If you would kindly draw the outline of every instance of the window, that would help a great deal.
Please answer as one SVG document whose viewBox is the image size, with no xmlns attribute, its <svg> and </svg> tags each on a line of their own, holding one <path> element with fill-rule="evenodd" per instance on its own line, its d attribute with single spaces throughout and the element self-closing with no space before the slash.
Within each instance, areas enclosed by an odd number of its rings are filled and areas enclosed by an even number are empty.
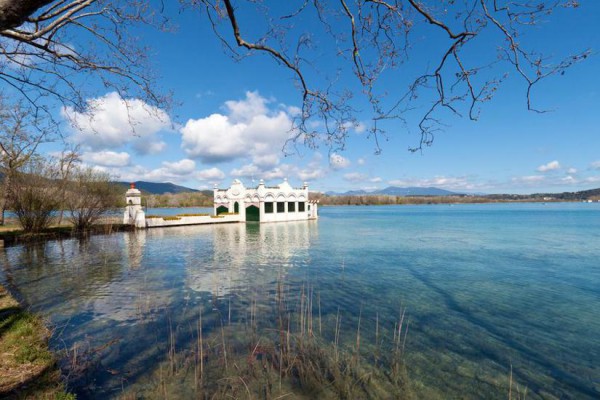
<svg viewBox="0 0 600 400">
<path fill-rule="evenodd" d="M 295 202 L 289 202 L 288 205 L 288 212 L 295 212 Z"/>
<path fill-rule="evenodd" d="M 304 212 L 305 210 L 305 202 L 298 202 L 298 211 L 300 212 Z"/>
<path fill-rule="evenodd" d="M 277 202 L 277 213 L 284 213 L 285 211 L 285 202 Z"/>
<path fill-rule="evenodd" d="M 273 213 L 273 202 L 266 202 L 264 203 L 265 209 L 265 213 Z"/>
</svg>

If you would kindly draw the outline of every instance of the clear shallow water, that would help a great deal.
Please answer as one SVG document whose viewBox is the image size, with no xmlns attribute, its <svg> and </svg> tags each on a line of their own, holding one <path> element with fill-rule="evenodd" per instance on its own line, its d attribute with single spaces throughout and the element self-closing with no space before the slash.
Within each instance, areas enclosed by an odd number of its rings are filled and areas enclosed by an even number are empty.
<svg viewBox="0 0 600 400">
<path fill-rule="evenodd" d="M 183 351 L 193 338 L 190 327 L 202 308 L 207 331 L 225 321 L 247 321 L 255 311 L 268 321 L 278 280 L 293 294 L 308 288 L 318 294 L 323 321 L 331 321 L 340 309 L 343 337 L 353 341 L 359 312 L 362 316 L 361 330 L 366 338 L 373 334 L 377 317 L 383 331 L 391 332 L 401 309 L 406 306 L 409 325 L 405 358 L 412 386 L 418 398 L 507 398 L 510 369 L 514 383 L 527 388 L 527 398 L 599 399 L 600 395 L 600 204 L 571 204 L 461 205 L 357 207 L 322 207 L 320 221 L 254 225 L 238 224 L 157 229 L 36 245 L 10 247 L 0 251 L 0 280 L 22 296 L 33 309 L 47 315 L 56 329 L 52 344 L 58 350 L 75 348 L 79 354 L 95 354 L 93 373 L 73 383 L 81 397 L 116 397 L 124 390 L 152 390 L 153 370 L 164 362 L 171 345 Z M 190 395 L 182 388 L 180 398 Z"/>
</svg>

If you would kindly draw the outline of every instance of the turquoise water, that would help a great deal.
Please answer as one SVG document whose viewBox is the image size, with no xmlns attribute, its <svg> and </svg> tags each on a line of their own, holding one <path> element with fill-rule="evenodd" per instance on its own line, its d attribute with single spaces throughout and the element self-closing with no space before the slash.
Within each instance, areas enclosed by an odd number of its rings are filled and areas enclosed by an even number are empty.
<svg viewBox="0 0 600 400">
<path fill-rule="evenodd" d="M 63 366 L 80 398 L 116 398 L 123 392 L 152 393 L 157 369 L 168 357 L 168 349 L 185 352 L 193 338 L 193 322 L 202 309 L 207 333 L 223 324 L 248 323 L 254 314 L 268 324 L 278 281 L 291 296 L 305 291 L 318 294 L 319 308 L 325 325 L 340 313 L 342 338 L 351 342 L 356 332 L 359 313 L 365 342 L 373 336 L 377 326 L 390 336 L 402 310 L 406 309 L 405 363 L 416 398 L 506 398 L 526 390 L 527 398 L 600 399 L 600 203 L 527 204 L 336 207 L 321 207 L 319 221 L 254 225 L 239 224 L 156 229 L 145 231 L 12 247 L 0 251 L 0 279 L 37 311 L 47 316 L 55 328 L 52 345 L 57 350 L 67 350 L 70 358 Z M 190 394 L 184 387 L 168 396 L 186 398 Z M 77 374 L 80 365 L 87 367 L 88 374 Z"/>
</svg>

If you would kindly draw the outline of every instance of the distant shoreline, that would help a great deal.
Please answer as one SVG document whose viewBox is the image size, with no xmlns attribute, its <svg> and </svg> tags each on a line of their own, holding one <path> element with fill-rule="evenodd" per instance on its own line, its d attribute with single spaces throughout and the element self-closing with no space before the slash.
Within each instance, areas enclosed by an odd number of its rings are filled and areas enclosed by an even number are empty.
<svg viewBox="0 0 600 400">
<path fill-rule="evenodd" d="M 462 197 L 452 196 L 378 196 L 363 195 L 365 196 L 325 196 L 321 197 L 315 196 L 310 198 L 319 200 L 319 206 L 333 206 L 352 205 L 356 206 L 365 205 L 421 205 L 444 204 L 482 204 L 511 203 L 560 203 L 599 202 L 600 199 L 554 199 L 532 197 L 520 198 L 501 198 L 479 197 L 466 196 Z"/>
</svg>

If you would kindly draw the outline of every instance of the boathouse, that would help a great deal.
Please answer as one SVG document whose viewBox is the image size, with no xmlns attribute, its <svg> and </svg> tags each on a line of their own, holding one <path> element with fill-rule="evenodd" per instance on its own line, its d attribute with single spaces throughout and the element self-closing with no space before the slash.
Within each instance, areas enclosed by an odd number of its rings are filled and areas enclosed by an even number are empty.
<svg viewBox="0 0 600 400">
<path fill-rule="evenodd" d="M 318 219 L 318 202 L 309 200 L 308 186 L 305 182 L 301 188 L 293 188 L 286 179 L 280 184 L 273 187 L 265 186 L 262 178 L 256 188 L 247 188 L 236 178 L 228 189 L 214 189 L 214 215 L 231 214 L 239 214 L 240 221 L 272 222 L 277 222 Z"/>
<path fill-rule="evenodd" d="M 276 187 L 267 187 L 262 179 L 257 188 L 247 189 L 239 180 L 235 179 L 229 189 L 214 189 L 214 214 L 183 214 L 171 216 L 147 216 L 142 206 L 141 193 L 132 182 L 130 189 L 126 193 L 126 205 L 123 220 L 123 224 L 129 224 L 141 229 L 157 227 L 247 222 L 254 221 L 263 223 L 270 222 L 279 222 L 318 219 L 318 201 L 309 200 L 308 186 L 305 182 L 302 188 L 292 188 L 286 180 Z"/>
</svg>

